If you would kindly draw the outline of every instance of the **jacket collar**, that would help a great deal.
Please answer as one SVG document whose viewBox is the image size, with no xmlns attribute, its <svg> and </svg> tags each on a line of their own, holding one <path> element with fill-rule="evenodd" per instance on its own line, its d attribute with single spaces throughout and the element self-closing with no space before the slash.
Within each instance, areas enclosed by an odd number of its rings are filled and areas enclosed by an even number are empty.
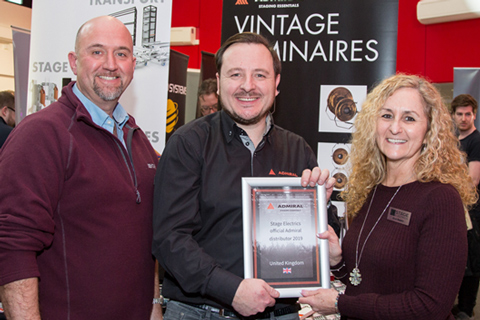
<svg viewBox="0 0 480 320">
<path fill-rule="evenodd" d="M 225 140 L 229 143 L 232 141 L 235 136 L 242 134 L 244 130 L 240 128 L 230 116 L 222 110 L 218 111 L 220 115 L 220 119 L 221 127 Z M 263 135 L 268 142 L 271 138 L 270 134 L 274 128 L 274 124 L 273 117 L 271 113 L 269 113 L 266 120 L 267 124 L 266 129 L 266 133 Z"/>
<path fill-rule="evenodd" d="M 63 101 L 62 106 L 69 108 L 75 113 L 75 117 L 77 121 L 83 121 L 93 126 L 100 128 L 92 119 L 91 115 L 77 96 L 73 92 L 73 87 L 76 82 L 72 81 L 66 86 L 62 90 L 62 94 L 59 99 L 59 103 Z M 126 123 L 132 128 L 138 128 L 133 117 L 129 114 L 129 118 Z"/>
</svg>

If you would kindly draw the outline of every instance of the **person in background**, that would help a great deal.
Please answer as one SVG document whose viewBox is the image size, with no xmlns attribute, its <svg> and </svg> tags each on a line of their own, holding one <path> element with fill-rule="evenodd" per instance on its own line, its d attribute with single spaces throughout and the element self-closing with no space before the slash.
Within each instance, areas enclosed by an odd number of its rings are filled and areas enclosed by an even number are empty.
<svg viewBox="0 0 480 320">
<path fill-rule="evenodd" d="M 342 195 L 346 202 L 347 213 L 352 221 L 341 247 L 332 229 L 318 236 L 323 239 L 328 239 L 330 250 L 330 264 L 335 276 L 346 284 L 345 294 L 340 294 L 334 289 L 321 289 L 313 291 L 304 291 L 300 302 L 310 304 L 314 310 L 323 314 L 341 313 L 342 319 L 394 320 L 433 319 L 437 320 L 454 319 L 451 310 L 463 276 L 467 257 L 467 229 L 470 223 L 466 209 L 477 201 L 477 195 L 458 145 L 451 117 L 438 92 L 433 85 L 420 77 L 400 74 L 384 80 L 368 96 L 355 122 L 350 155 L 351 172 L 347 186 Z"/>
<path fill-rule="evenodd" d="M 36 319 L 65 320 L 100 319 L 104 320 L 161 318 L 161 307 L 157 303 L 153 309 L 154 290 L 159 287 L 154 278 L 155 261 L 151 253 L 153 186 L 157 157 L 147 137 L 117 101 L 133 79 L 135 60 L 131 34 L 122 22 L 113 17 L 101 16 L 90 20 L 81 26 L 77 34 L 74 52 L 68 53 L 68 60 L 77 80 L 64 87 L 60 99 L 48 107 L 25 118 L 16 128 L 0 151 L 0 181 L 9 188 L 0 188 L 0 296 L 8 319 Z"/>
<path fill-rule="evenodd" d="M 261 279 L 244 279 L 241 177 L 256 177 L 295 176 L 301 177 L 302 186 L 325 184 L 328 196 L 332 193 L 335 180 L 329 177 L 328 170 L 320 170 L 312 150 L 303 138 L 274 124 L 270 111 L 277 95 L 281 69 L 281 63 L 276 53 L 265 38 L 257 34 L 247 32 L 231 36 L 216 53 L 217 79 L 222 110 L 214 114 L 194 120 L 178 129 L 168 141 L 159 163 L 155 183 L 153 252 L 166 271 L 162 289 L 164 297 L 169 299 L 166 309 L 165 319 L 175 320 L 180 318 L 185 320 L 239 318 L 253 316 L 248 319 L 298 319 L 297 299 L 277 299 L 280 293 Z"/>
<path fill-rule="evenodd" d="M 12 91 L 1 91 L 0 94 L 0 149 L 11 132 L 15 126 L 15 104 L 14 95 Z"/>
<path fill-rule="evenodd" d="M 216 79 L 205 79 L 201 84 L 198 90 L 197 96 L 198 96 L 197 106 L 197 110 L 196 119 L 216 112 L 219 110 L 218 99 L 217 87 L 217 83 Z"/>
<path fill-rule="evenodd" d="M 480 231 L 478 223 L 480 220 L 480 208 L 477 204 L 471 208 L 469 212 L 472 223 L 472 229 L 468 231 L 468 249 L 469 251 L 465 273 L 458 295 L 458 304 L 452 310 L 456 318 L 461 320 L 466 319 L 474 319 L 473 314 L 473 310 L 475 306 L 480 282 Z M 451 105 L 452 116 L 455 122 L 459 136 L 461 148 L 467 155 L 469 174 L 478 190 L 480 178 L 480 133 L 476 128 L 474 123 L 478 107 L 477 101 L 471 95 L 465 94 L 461 94 L 454 98 Z"/>
</svg>

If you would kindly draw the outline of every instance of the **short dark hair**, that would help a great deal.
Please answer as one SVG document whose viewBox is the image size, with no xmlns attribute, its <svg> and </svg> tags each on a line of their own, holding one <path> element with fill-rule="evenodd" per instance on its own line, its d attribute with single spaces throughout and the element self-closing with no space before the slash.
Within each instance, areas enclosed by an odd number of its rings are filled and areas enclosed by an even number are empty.
<svg viewBox="0 0 480 320">
<path fill-rule="evenodd" d="M 471 106 L 473 114 L 477 114 L 478 104 L 475 98 L 468 94 L 461 94 L 456 97 L 453 100 L 451 104 L 452 113 L 453 115 L 456 111 L 457 107 L 464 107 Z"/>
<path fill-rule="evenodd" d="M 225 52 L 231 45 L 239 43 L 256 44 L 260 44 L 265 46 L 269 51 L 272 57 L 273 61 L 273 68 L 276 76 L 281 73 L 281 62 L 276 52 L 270 44 L 266 38 L 261 35 L 255 33 L 249 32 L 244 32 L 242 33 L 238 33 L 232 36 L 225 41 L 215 55 L 215 59 L 217 71 L 220 74 L 223 61 L 223 56 Z"/>
<path fill-rule="evenodd" d="M 209 79 L 205 79 L 201 84 L 198 89 L 197 98 L 201 98 L 200 97 L 205 95 L 209 95 L 213 93 L 217 96 L 218 96 L 217 91 L 217 83 L 216 79 L 211 78 Z"/>
<path fill-rule="evenodd" d="M 15 106 L 14 95 L 13 91 L 8 90 L 6 91 L 1 91 L 0 94 L 0 108 L 7 106 L 7 107 L 15 109 Z"/>
</svg>

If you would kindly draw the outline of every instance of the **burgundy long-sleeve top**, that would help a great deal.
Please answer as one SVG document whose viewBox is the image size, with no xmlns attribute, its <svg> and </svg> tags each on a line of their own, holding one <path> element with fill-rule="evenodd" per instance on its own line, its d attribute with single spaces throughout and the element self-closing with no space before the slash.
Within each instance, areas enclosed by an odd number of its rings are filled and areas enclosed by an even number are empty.
<svg viewBox="0 0 480 320">
<path fill-rule="evenodd" d="M 345 266 L 335 273 L 347 285 L 345 294 L 339 297 L 338 307 L 343 319 L 396 320 L 420 319 L 433 320 L 454 319 L 450 312 L 465 270 L 467 254 L 467 230 L 464 211 L 459 193 L 451 186 L 435 182 L 426 183 L 414 182 L 405 185 L 401 188 L 371 234 L 360 257 L 360 253 L 365 240 L 384 209 L 398 188 L 379 185 L 366 221 L 365 218 L 373 191 L 368 197 L 363 207 L 353 221 L 342 243 Z M 355 266 L 357 246 L 360 230 L 365 220 L 365 225 L 358 244 L 359 268 L 363 281 L 356 287 L 349 282 L 349 274 Z"/>
</svg>

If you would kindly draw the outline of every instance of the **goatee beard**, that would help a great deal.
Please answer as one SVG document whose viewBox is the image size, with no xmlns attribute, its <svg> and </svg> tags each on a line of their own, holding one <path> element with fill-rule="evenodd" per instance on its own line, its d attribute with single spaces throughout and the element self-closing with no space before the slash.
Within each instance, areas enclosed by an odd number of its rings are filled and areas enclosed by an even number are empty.
<svg viewBox="0 0 480 320">
<path fill-rule="evenodd" d="M 94 82 L 94 88 L 93 86 L 94 91 L 99 97 L 105 101 L 112 101 L 118 99 L 124 91 L 123 86 L 123 82 L 121 82 L 120 86 L 111 89 L 115 89 L 112 91 L 108 91 L 98 86 L 96 82 Z"/>
<path fill-rule="evenodd" d="M 250 119 L 247 119 L 243 118 L 237 114 L 232 112 L 226 108 L 224 106 L 221 96 L 219 96 L 218 99 L 219 103 L 221 107 L 219 110 L 221 109 L 222 110 L 234 120 L 237 124 L 244 125 L 251 125 L 256 124 L 263 120 L 267 116 L 271 109 L 271 107 L 267 109 L 262 113 L 261 113 L 255 117 Z"/>
</svg>

